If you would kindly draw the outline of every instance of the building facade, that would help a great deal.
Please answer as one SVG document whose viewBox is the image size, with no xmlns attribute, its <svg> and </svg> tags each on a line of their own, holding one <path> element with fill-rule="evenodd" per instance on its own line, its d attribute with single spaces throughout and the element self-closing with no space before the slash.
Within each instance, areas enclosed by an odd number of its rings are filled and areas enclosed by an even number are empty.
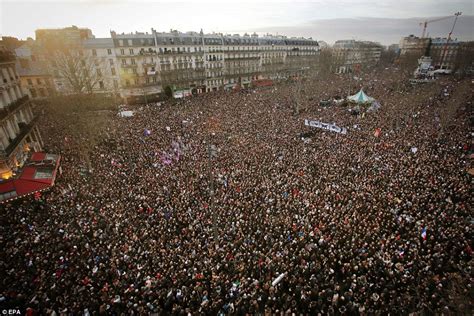
<svg viewBox="0 0 474 316">
<path fill-rule="evenodd" d="M 361 69 L 361 67 L 365 67 L 377 64 L 380 60 L 381 54 L 384 47 L 380 44 L 375 42 L 348 40 L 337 40 L 333 46 L 333 52 L 335 67 L 337 73 L 344 73 L 353 72 Z"/>
<path fill-rule="evenodd" d="M 430 43 L 429 54 L 433 60 L 432 64 L 435 69 L 443 69 L 450 70 L 454 68 L 456 62 L 459 49 L 461 45 L 461 42 L 454 40 L 447 41 L 447 38 L 433 38 Z"/>
<path fill-rule="evenodd" d="M 253 80 L 265 78 L 284 78 L 293 73 L 304 72 L 311 65 L 316 65 L 319 49 L 317 41 L 310 39 L 304 39 L 288 38 L 281 36 L 238 35 L 208 34 L 193 32 L 182 33 L 174 30 L 166 33 L 160 33 L 153 29 L 150 33 L 118 34 L 112 31 L 113 48 L 119 70 L 119 80 L 122 96 L 155 95 L 163 92 L 166 88 L 186 94 L 214 91 L 221 89 L 231 89 L 237 86 L 248 87 Z M 87 42 L 94 42 L 94 38 Z"/>
<path fill-rule="evenodd" d="M 29 96 L 32 99 L 40 99 L 49 97 L 54 95 L 56 91 L 54 84 L 52 75 L 48 71 L 47 66 L 44 61 L 38 60 L 38 56 L 33 53 L 35 43 L 32 40 L 19 47 L 14 50 L 16 57 L 16 69 L 21 81 L 22 87 L 26 88 Z"/>
<path fill-rule="evenodd" d="M 421 38 L 411 35 L 407 37 L 403 37 L 400 41 L 399 45 L 400 51 L 400 56 L 407 55 L 416 55 L 416 57 L 420 57 L 426 54 L 428 50 L 430 43 L 430 38 Z"/>
<path fill-rule="evenodd" d="M 94 38 L 91 30 L 87 28 L 79 28 L 75 25 L 70 27 L 53 29 L 39 29 L 35 31 L 36 40 L 32 46 L 38 61 L 44 64 L 48 74 L 52 76 L 55 91 L 66 94 L 72 91 L 71 83 L 65 75 L 62 70 L 69 67 L 64 66 L 64 64 L 74 64 L 69 61 L 77 61 L 82 58 L 82 42 Z"/>
<path fill-rule="evenodd" d="M 201 31 L 184 33 L 174 30 L 167 32 L 158 32 L 152 28 L 150 32 L 136 32 L 130 34 L 111 32 L 111 38 L 95 38 L 89 29 L 81 29 L 74 26 L 61 29 L 44 29 L 36 31 L 36 40 L 30 45 L 31 51 L 27 51 L 27 44 L 16 51 L 23 65 L 32 56 L 43 65 L 49 78 L 39 78 L 43 73 L 21 70 L 31 97 L 41 97 L 48 87 L 34 85 L 53 82 L 52 91 L 64 94 L 80 92 L 68 78 L 64 70 L 65 58 L 78 69 L 79 74 L 87 73 L 90 88 L 87 92 L 115 93 L 127 98 L 153 99 L 166 91 L 175 93 L 180 96 L 250 86 L 253 80 L 264 79 L 282 79 L 314 70 L 318 67 L 319 47 L 317 40 L 301 38 L 288 38 L 284 36 L 224 34 L 219 33 L 205 34 Z"/>
<path fill-rule="evenodd" d="M 16 71 L 15 62 L 15 56 L 11 52 L 0 49 L 0 178 L 5 179 L 12 177 L 14 173 L 27 160 L 29 151 L 41 151 L 42 143 L 41 135 L 36 124 L 36 119 L 33 113 L 31 103 L 26 90 L 21 85 L 20 77 Z"/>
<path fill-rule="evenodd" d="M 110 93 L 119 94 L 120 90 L 120 78 L 119 74 L 120 70 L 114 47 L 113 40 L 110 38 L 97 38 L 92 39 L 87 39 L 82 41 L 81 46 L 82 51 L 81 53 L 85 55 L 88 62 L 93 63 L 93 75 L 94 83 L 93 90 L 98 93 Z"/>
</svg>

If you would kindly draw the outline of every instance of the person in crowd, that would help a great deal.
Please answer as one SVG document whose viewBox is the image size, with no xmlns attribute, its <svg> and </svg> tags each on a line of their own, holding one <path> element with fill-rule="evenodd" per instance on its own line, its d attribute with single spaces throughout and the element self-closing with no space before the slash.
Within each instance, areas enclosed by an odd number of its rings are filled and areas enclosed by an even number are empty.
<svg viewBox="0 0 474 316">
<path fill-rule="evenodd" d="M 136 108 L 133 118 L 112 117 L 90 153 L 88 166 L 81 151 L 89 140 L 69 133 L 72 121 L 61 121 L 48 112 L 41 118 L 46 151 L 62 155 L 62 174 L 55 185 L 39 202 L 29 198 L 2 205 L 2 301 L 29 308 L 31 314 L 64 315 L 293 315 L 409 314 L 415 312 L 448 314 L 470 310 L 472 241 L 471 205 L 471 177 L 466 171 L 471 165 L 472 141 L 467 113 L 472 109 L 472 88 L 469 82 L 445 80 L 414 88 L 395 89 L 399 84 L 389 70 L 361 76 L 361 82 L 335 76 L 325 81 L 305 81 L 303 91 L 293 82 L 245 92 L 214 92 L 181 100 L 176 103 Z M 321 107 L 318 100 L 347 95 L 349 84 L 354 94 L 362 82 L 367 93 L 381 102 L 380 110 L 354 117 L 344 106 Z M 314 129 L 309 139 L 301 140 L 300 134 L 309 130 L 303 123 L 306 117 L 348 128 L 346 134 Z"/>
</svg>

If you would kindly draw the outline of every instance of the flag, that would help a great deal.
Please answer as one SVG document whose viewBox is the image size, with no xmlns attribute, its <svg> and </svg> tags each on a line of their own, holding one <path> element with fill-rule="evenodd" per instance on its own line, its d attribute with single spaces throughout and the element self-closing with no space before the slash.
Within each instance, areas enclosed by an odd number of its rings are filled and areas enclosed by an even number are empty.
<svg viewBox="0 0 474 316">
<path fill-rule="evenodd" d="M 378 129 L 375 129 L 374 135 L 375 137 L 379 137 L 381 133 L 381 129 L 380 128 L 376 128 Z"/>
<path fill-rule="evenodd" d="M 145 129 L 144 132 L 144 136 L 148 136 L 151 135 L 151 131 L 147 129 Z"/>
<path fill-rule="evenodd" d="M 38 199 L 39 201 L 41 197 L 41 193 L 38 191 L 34 193 L 34 199 L 38 201 Z"/>
<path fill-rule="evenodd" d="M 422 230 L 421 235 L 421 237 L 424 239 L 422 240 L 426 240 L 427 236 L 427 231 L 425 226 Z"/>
</svg>

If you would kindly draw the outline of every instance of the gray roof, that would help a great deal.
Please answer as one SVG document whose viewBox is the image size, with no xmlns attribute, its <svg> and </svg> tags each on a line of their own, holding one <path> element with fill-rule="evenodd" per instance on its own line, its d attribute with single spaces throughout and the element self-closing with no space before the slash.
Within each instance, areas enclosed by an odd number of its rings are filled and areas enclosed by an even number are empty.
<svg viewBox="0 0 474 316">
<path fill-rule="evenodd" d="M 94 38 L 92 39 L 86 39 L 82 41 L 83 47 L 88 48 L 113 48 L 114 46 L 113 39 L 111 38 Z"/>
</svg>

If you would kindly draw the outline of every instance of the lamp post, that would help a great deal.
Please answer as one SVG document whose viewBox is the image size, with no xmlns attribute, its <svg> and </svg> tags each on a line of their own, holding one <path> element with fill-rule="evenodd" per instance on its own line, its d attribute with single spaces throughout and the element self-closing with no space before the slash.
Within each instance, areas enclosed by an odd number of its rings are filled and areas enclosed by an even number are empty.
<svg viewBox="0 0 474 316">
<path fill-rule="evenodd" d="M 217 149 L 215 145 L 212 145 L 210 141 L 209 140 L 207 148 L 208 154 L 208 169 L 210 185 L 210 197 L 209 210 L 212 214 L 212 219 L 213 231 L 215 240 L 217 240 L 217 230 L 216 215 L 214 211 L 213 211 L 214 189 L 214 180 L 212 172 L 213 167 L 212 164 L 212 158 L 218 157 L 217 156 Z"/>
<path fill-rule="evenodd" d="M 145 89 L 146 88 L 142 88 L 142 92 L 144 93 L 145 103 L 147 107 L 148 105 L 147 97 L 147 93 Z"/>
</svg>

